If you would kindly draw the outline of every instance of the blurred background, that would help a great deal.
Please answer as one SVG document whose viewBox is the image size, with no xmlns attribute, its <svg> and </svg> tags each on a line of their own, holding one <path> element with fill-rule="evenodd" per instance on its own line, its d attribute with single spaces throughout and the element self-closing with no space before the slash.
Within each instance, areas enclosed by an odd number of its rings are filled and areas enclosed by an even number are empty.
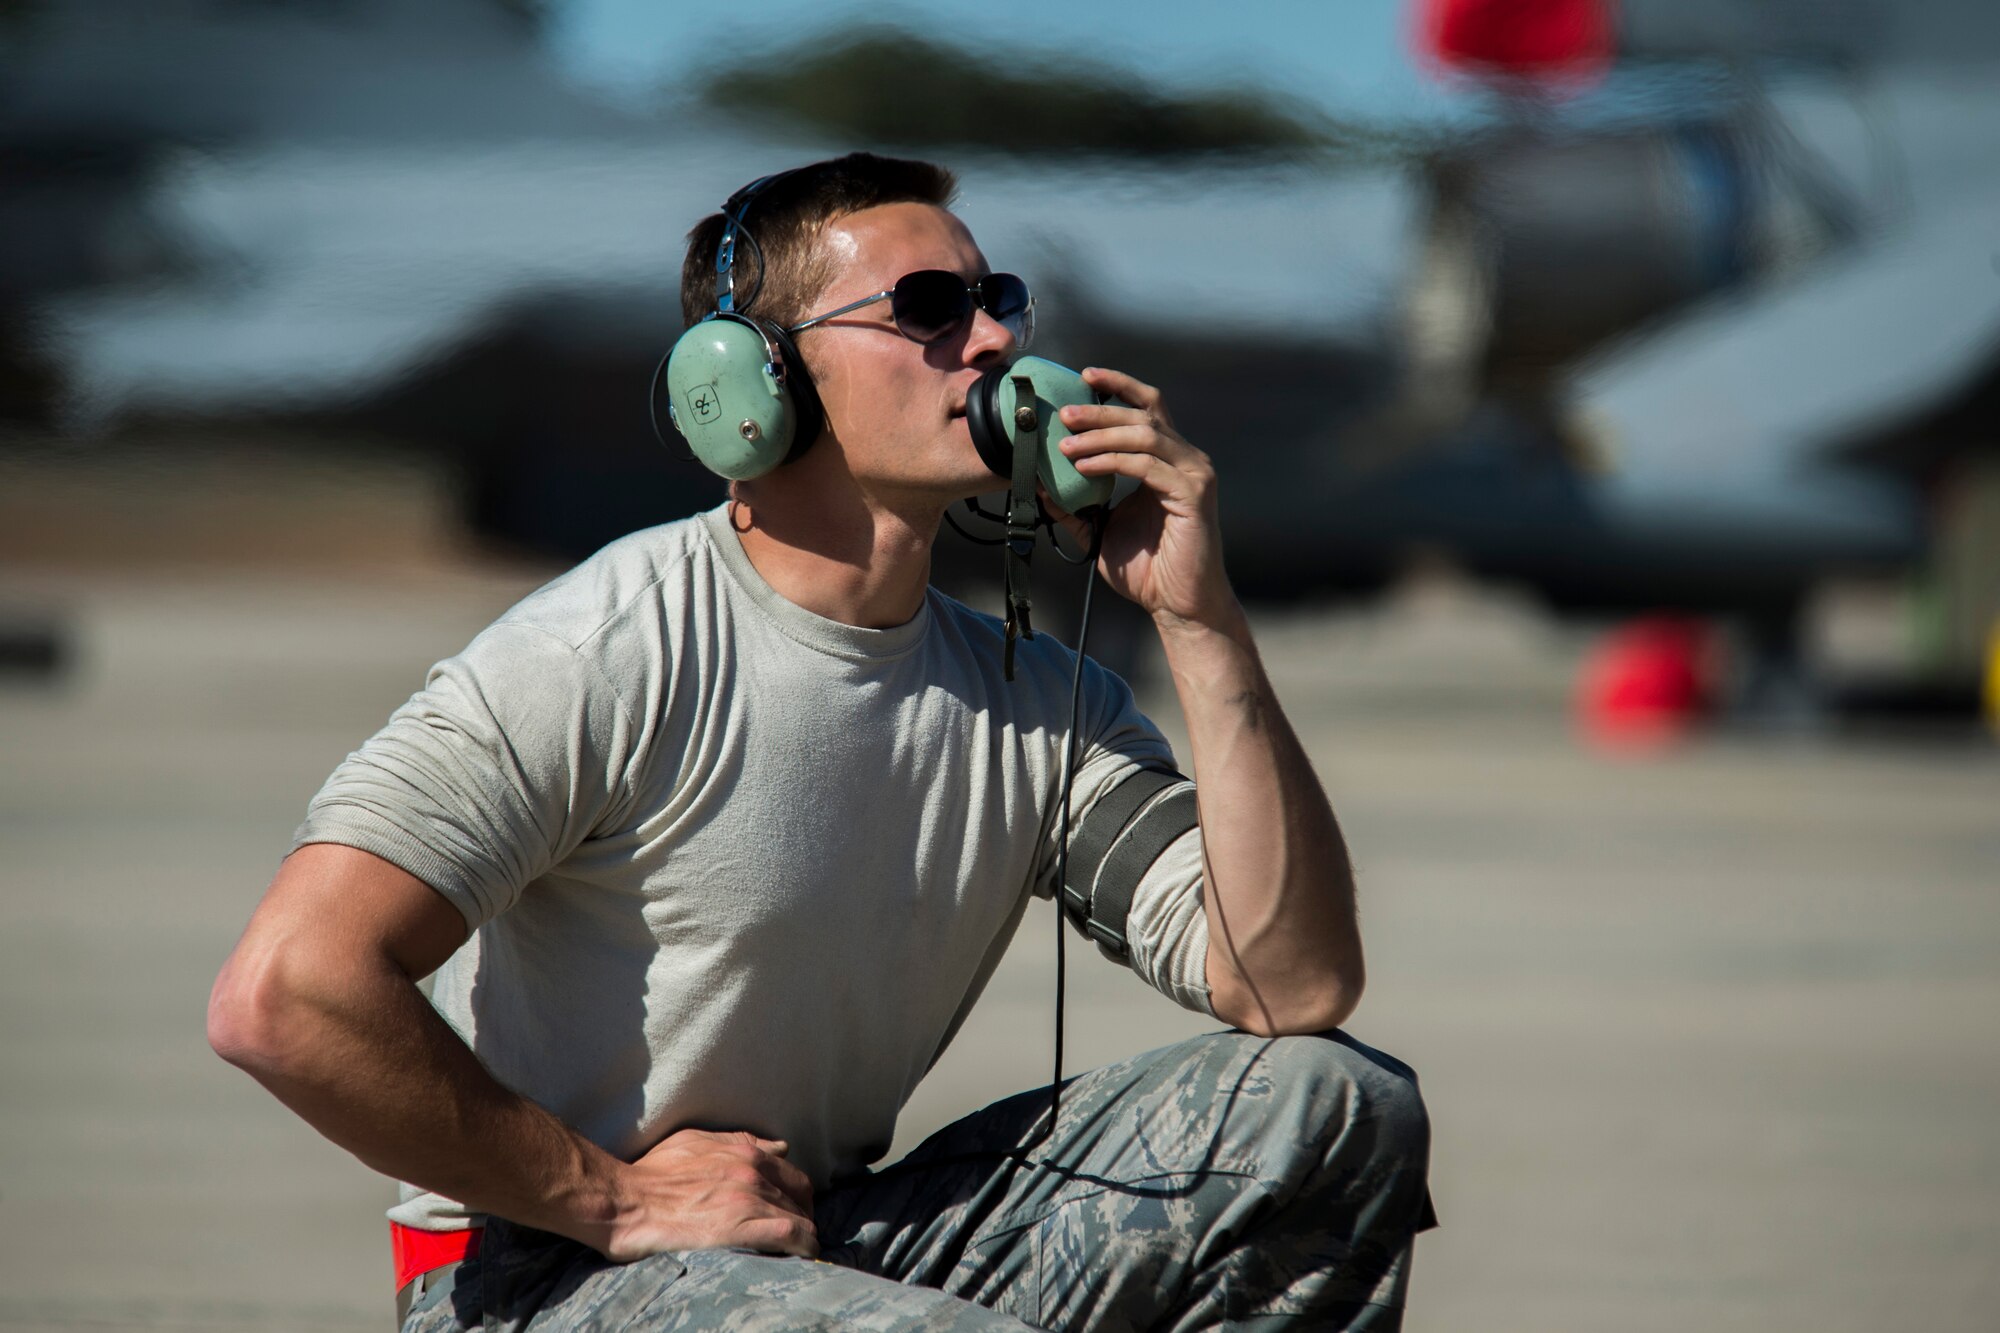
<svg viewBox="0 0 2000 1333">
<path fill-rule="evenodd" d="M 1993 1329 L 2000 1297 L 2000 299 L 2000 11 L 1981 0 L 1278 0 L 1251 6 L 749 4 L 712 10 L 619 0 L 0 0 L 0 1329 L 369 1329 L 388 1323 L 387 1186 L 206 1052 L 205 993 L 320 779 L 445 657 L 517 597 L 614 536 L 715 504 L 722 485 L 651 434 L 647 379 L 677 331 L 683 233 L 753 176 L 857 147 L 938 157 L 961 174 L 962 211 L 990 260 L 1036 286 L 1042 355 L 1123 368 L 1164 387 L 1182 431 L 1218 460 L 1229 565 L 1361 865 L 1372 987 L 1352 1030 L 1415 1064 L 1433 1102 L 1440 1229 L 1420 1246 L 1410 1328 Z M 899 1151 L 948 1118 L 1047 1076 L 1053 922 L 1035 913 L 978 1013 L 905 1115 Z M 1072 967 L 1072 1062 L 1080 1068 L 1201 1027 L 1092 958 Z M 1103 602 L 1090 639 L 1172 731 L 1177 712 L 1139 617 Z M 936 577 L 976 605 L 998 600 L 992 557 L 946 535 Z M 1064 633 L 1075 577 L 1045 557 L 1038 594 Z"/>
</svg>

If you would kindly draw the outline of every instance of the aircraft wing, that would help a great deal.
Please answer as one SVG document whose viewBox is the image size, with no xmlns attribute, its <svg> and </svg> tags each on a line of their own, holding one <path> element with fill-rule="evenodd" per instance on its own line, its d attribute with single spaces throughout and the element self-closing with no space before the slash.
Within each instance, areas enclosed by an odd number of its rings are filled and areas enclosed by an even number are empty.
<svg viewBox="0 0 2000 1333">
<path fill-rule="evenodd" d="M 1921 540 L 1921 500 L 1911 488 L 1843 463 L 1845 448 L 1871 432 L 1890 429 L 1968 386 L 2000 356 L 2000 188 L 1987 188 L 1926 214 L 1891 238 L 1837 258 L 1791 285 L 1710 305 L 1652 337 L 1619 349 L 1588 367 L 1573 385 L 1576 419 L 1601 452 L 1605 469 L 1592 488 L 1606 522 L 1691 543 L 1753 532 L 1761 543 L 1890 561 L 1907 556 Z"/>
<path fill-rule="evenodd" d="M 1614 352 L 1587 369 L 1576 382 L 1575 403 L 1588 427 L 1599 432 L 1614 474 L 1666 483 L 1678 477 L 1751 478 L 1790 472 L 1804 462 L 1826 457 L 1860 434 L 1892 425 L 1963 387 L 2000 357 L 2000 187 L 1993 187 L 1928 213 L 1887 241 L 1843 255 L 1791 285 L 1706 307 L 1660 334 Z"/>
</svg>

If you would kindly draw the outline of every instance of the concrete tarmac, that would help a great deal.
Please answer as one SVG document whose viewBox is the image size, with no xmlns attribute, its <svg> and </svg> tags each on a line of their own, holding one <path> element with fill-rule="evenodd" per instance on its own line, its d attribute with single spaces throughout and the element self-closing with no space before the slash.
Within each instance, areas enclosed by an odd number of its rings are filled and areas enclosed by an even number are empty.
<svg viewBox="0 0 2000 1333">
<path fill-rule="evenodd" d="M 1262 616 L 1259 627 L 1277 688 L 1332 794 L 1360 866 L 1372 982 L 1351 1030 L 1420 1070 L 1435 1120 L 1434 1191 L 1444 1226 L 1419 1245 L 1409 1329 L 1992 1330 L 2000 1318 L 2000 748 L 1975 744 L 1718 737 L 1645 761 L 1600 758 L 1573 742 L 1564 710 L 1580 638 L 1501 598 L 1452 594 L 1399 599 L 1366 611 Z M 225 574 L 0 576 L 0 610 L 52 609 L 76 630 L 77 668 L 56 682 L 0 681 L 0 1330 L 384 1330 L 391 1320 L 383 1209 L 393 1191 L 208 1052 L 201 1027 L 207 989 L 322 777 L 446 656 L 533 581 L 520 571 L 441 566 L 387 579 Z M 1048 1077 L 1052 920 L 1036 911 L 969 1025 L 904 1116 L 899 1152 L 946 1119 Z M 1207 1028 L 1072 942 L 1071 1069 Z M 1151 691 L 1152 712 L 1177 731 L 1172 699 Z"/>
</svg>

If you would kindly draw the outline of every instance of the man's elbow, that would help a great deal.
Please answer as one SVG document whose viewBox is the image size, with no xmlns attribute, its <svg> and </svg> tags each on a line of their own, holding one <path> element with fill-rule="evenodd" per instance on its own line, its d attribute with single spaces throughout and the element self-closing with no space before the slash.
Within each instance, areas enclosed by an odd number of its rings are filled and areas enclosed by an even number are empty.
<svg viewBox="0 0 2000 1333">
<path fill-rule="evenodd" d="M 1365 986 L 1365 968 L 1358 958 L 1351 963 L 1329 968 L 1314 976 L 1294 979 L 1290 984 L 1260 988 L 1244 982 L 1218 989 L 1212 984 L 1212 998 L 1218 1016 L 1241 1030 L 1263 1038 L 1324 1032 L 1342 1026 L 1357 1009 Z"/>
<path fill-rule="evenodd" d="M 241 949 L 224 966 L 212 988 L 207 1011 L 207 1038 L 212 1049 L 226 1061 L 255 1075 L 280 1071 L 300 1044 L 301 1007 L 291 989 L 282 960 L 269 955 L 246 957 Z"/>
<path fill-rule="evenodd" d="M 1357 1009 L 1365 986 L 1365 974 L 1358 964 L 1351 969 L 1340 971 L 1302 988 L 1294 1004 L 1278 1017 L 1277 1030 L 1265 1035 L 1297 1035 L 1328 1031 L 1342 1026 Z"/>
<path fill-rule="evenodd" d="M 1365 969 L 1358 961 L 1350 970 L 1335 981 L 1322 998 L 1318 1012 L 1311 1017 L 1312 1026 L 1307 1031 L 1324 1031 L 1343 1026 L 1358 1008 L 1366 985 Z"/>
</svg>

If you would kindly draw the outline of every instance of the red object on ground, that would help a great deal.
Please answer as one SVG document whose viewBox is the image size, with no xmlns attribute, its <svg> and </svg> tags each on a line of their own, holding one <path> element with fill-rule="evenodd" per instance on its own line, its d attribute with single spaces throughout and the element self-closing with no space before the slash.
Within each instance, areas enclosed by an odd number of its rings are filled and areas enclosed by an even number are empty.
<svg viewBox="0 0 2000 1333">
<path fill-rule="evenodd" d="M 1421 57 L 1443 68 L 1475 76 L 1495 76 L 1571 88 L 1597 81 L 1612 62 L 1616 41 L 1613 0 L 1416 0 L 1416 39 Z"/>
<path fill-rule="evenodd" d="M 1578 677 L 1576 704 L 1578 720 L 1587 736 L 1601 744 L 1620 749 L 1651 748 L 1683 738 L 1712 710 L 1714 637 L 1708 625 L 1681 617 L 1655 616 L 1636 621 L 1608 634 L 1586 657 Z"/>
<path fill-rule="evenodd" d="M 391 1222 L 392 1252 L 395 1270 L 395 1288 L 398 1292 L 413 1279 L 444 1265 L 474 1256 L 479 1252 L 483 1227 L 448 1231 L 427 1231 Z"/>
</svg>

